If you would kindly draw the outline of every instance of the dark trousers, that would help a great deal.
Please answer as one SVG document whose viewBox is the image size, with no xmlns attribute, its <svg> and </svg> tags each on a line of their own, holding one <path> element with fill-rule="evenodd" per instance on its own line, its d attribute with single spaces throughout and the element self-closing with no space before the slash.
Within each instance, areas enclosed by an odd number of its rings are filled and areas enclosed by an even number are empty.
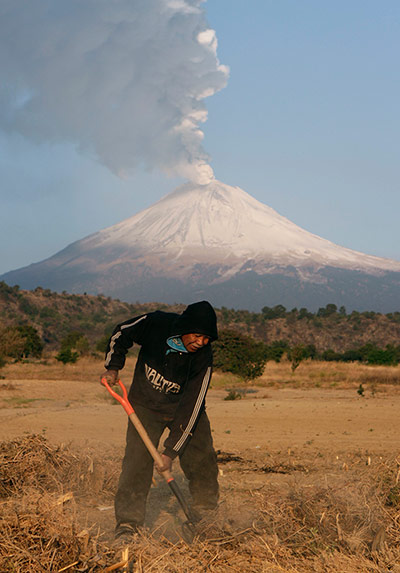
<svg viewBox="0 0 400 573">
<path fill-rule="evenodd" d="M 133 526 L 144 525 L 146 500 L 150 488 L 153 471 L 153 460 L 133 425 L 129 421 L 127 432 L 126 446 L 118 488 L 115 499 L 115 510 L 117 527 L 122 523 L 128 523 Z M 206 413 L 204 410 L 200 415 L 198 422 L 191 438 L 179 457 L 181 467 L 189 483 L 189 488 L 192 498 L 193 506 L 206 509 L 212 509 L 216 507 L 219 495 L 217 457 L 213 447 L 210 424 Z M 135 406 L 135 411 L 147 431 L 152 442 L 157 446 L 164 429 L 170 424 L 157 413 L 139 406 Z"/>
</svg>

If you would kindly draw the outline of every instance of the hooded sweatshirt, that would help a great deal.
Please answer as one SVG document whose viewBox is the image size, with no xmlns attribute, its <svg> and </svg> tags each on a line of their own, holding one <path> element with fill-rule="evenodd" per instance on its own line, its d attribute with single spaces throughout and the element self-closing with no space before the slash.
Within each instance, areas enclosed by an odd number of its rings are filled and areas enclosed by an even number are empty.
<svg viewBox="0 0 400 573">
<path fill-rule="evenodd" d="M 171 352 L 167 340 L 173 337 L 179 337 L 184 334 L 194 333 L 208 336 L 211 342 L 218 337 L 215 311 L 206 300 L 188 306 L 182 314 L 170 313 L 158 311 L 136 317 L 119 324 L 114 331 L 107 346 L 105 368 L 112 370 L 119 370 L 124 367 L 127 350 L 135 343 L 141 346 L 128 398 L 134 408 L 136 404 L 154 410 L 155 416 L 160 416 L 168 422 L 170 433 L 164 444 L 165 454 L 172 458 L 182 453 L 195 428 L 199 416 L 205 407 L 205 398 L 210 382 L 212 370 L 212 352 L 210 343 L 195 352 Z"/>
</svg>

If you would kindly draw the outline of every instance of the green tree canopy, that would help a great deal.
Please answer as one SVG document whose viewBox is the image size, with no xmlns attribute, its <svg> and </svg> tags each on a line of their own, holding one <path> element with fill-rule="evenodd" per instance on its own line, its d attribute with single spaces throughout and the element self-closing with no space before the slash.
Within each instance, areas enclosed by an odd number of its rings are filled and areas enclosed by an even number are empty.
<svg viewBox="0 0 400 573">
<path fill-rule="evenodd" d="M 90 343 L 85 335 L 78 331 L 72 331 L 63 338 L 61 342 L 61 352 L 68 350 L 73 350 L 77 351 L 79 357 L 88 354 L 90 347 Z"/>
<path fill-rule="evenodd" d="M 37 358 L 41 356 L 43 349 L 43 343 L 37 331 L 33 326 L 26 324 L 27 325 L 10 326 L 0 329 L 0 355 L 6 358 L 12 358 L 16 360 L 20 360 L 31 356 Z"/>
<path fill-rule="evenodd" d="M 271 308 L 267 306 L 263 307 L 262 310 L 262 314 L 264 318 L 269 319 L 280 318 L 284 318 L 286 315 L 286 308 L 282 305 L 279 304 Z"/>
<path fill-rule="evenodd" d="M 241 334 L 233 330 L 226 329 L 220 331 L 218 341 L 213 344 L 214 356 L 214 366 L 219 369 L 225 372 L 231 372 L 246 381 L 250 381 L 262 375 L 266 364 L 267 358 L 266 346 L 261 342 L 257 341 L 250 336 Z"/>
</svg>

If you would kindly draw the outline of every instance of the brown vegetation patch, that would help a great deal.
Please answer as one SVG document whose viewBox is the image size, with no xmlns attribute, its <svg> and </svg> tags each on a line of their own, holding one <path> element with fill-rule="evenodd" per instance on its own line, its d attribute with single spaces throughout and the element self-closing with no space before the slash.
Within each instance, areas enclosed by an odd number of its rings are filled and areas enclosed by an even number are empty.
<svg viewBox="0 0 400 573">
<path fill-rule="evenodd" d="M 380 460 L 377 464 L 360 467 L 359 459 L 348 460 L 346 470 L 332 467 L 323 474 L 319 471 L 307 472 L 298 464 L 289 465 L 276 460 L 270 465 L 262 467 L 237 455 L 219 452 L 220 461 L 233 462 L 230 481 L 222 481 L 221 507 L 198 524 L 197 534 L 191 546 L 178 537 L 173 538 L 158 524 L 151 533 L 145 529 L 133 537 L 129 547 L 131 570 L 138 573 L 163 572 L 249 572 L 308 571 L 340 572 L 395 571 L 400 559 L 399 463 L 392 459 Z M 119 562 L 122 571 L 121 546 L 102 540 L 101 531 L 82 525 L 82 499 L 99 503 L 100 498 L 112 493 L 116 482 L 115 464 L 110 460 L 97 458 L 86 452 L 78 455 L 68 448 L 52 446 L 40 435 L 32 435 L 0 444 L 0 491 L 3 499 L 0 523 L 0 570 L 20 572 L 63 571 L 108 571 Z M 245 489 L 244 472 L 298 473 L 282 477 L 282 482 L 263 481 L 258 488 Z M 100 465 L 103 470 L 99 477 L 94 469 Z"/>
<path fill-rule="evenodd" d="M 0 498 L 6 498 L 19 494 L 27 488 L 33 488 L 39 492 L 53 491 L 61 493 L 65 484 L 70 489 L 77 491 L 82 495 L 94 490 L 110 491 L 115 474 L 107 475 L 104 467 L 105 461 L 96 460 L 88 452 L 79 457 L 63 446 L 50 446 L 42 435 L 34 434 L 23 438 L 0 444 Z M 103 478 L 99 480 L 99 474 L 103 474 Z"/>
<path fill-rule="evenodd" d="M 0 571 L 32 572 L 57 571 L 68 563 L 80 563 L 82 571 L 96 571 L 101 563 L 106 564 L 109 549 L 98 547 L 98 535 L 91 535 L 80 530 L 76 514 L 76 496 L 92 495 L 94 491 L 110 491 L 110 483 L 115 481 L 115 475 L 107 465 L 106 461 L 102 459 L 102 466 L 106 465 L 101 483 L 95 470 L 101 464 L 87 453 L 78 457 L 67 448 L 50 446 L 42 435 L 30 435 L 23 438 L 0 444 L 0 492 L 2 508 L 0 522 Z"/>
<path fill-rule="evenodd" d="M 2 503 L 2 515 L 0 521 L 0 566 L 2 571 L 13 571 L 28 572 L 57 571 L 67 564 L 79 561 L 81 563 L 91 560 L 83 557 L 83 545 L 77 529 L 74 514 L 74 502 L 69 502 L 68 508 L 54 495 L 27 489 L 24 494 Z M 90 568 L 84 570 L 95 570 Z"/>
<path fill-rule="evenodd" d="M 400 385 L 400 369 L 395 367 L 391 369 L 383 367 L 380 368 L 371 369 L 368 371 L 363 373 L 360 377 L 360 382 L 374 386 L 375 385 L 383 385 L 387 384 L 394 385 Z"/>
</svg>

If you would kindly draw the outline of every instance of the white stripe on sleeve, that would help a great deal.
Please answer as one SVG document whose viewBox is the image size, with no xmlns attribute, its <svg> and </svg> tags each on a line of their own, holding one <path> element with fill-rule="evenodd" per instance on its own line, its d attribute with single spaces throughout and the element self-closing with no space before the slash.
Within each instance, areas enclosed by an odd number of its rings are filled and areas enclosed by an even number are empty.
<svg viewBox="0 0 400 573">
<path fill-rule="evenodd" d="M 110 349 L 106 356 L 105 365 L 106 368 L 109 364 L 111 360 L 114 350 L 115 344 L 118 339 L 122 334 L 122 330 L 129 328 L 135 325 L 146 318 L 148 318 L 146 314 L 135 321 L 131 323 L 123 325 L 120 330 L 113 335 L 110 342 Z"/>
<path fill-rule="evenodd" d="M 174 451 L 178 451 L 183 445 L 185 441 L 190 434 L 193 427 L 197 419 L 198 414 L 202 405 L 207 389 L 211 374 L 211 368 L 209 366 L 203 379 L 202 385 L 197 399 L 190 419 L 187 426 L 184 431 L 180 439 L 173 448 Z"/>
</svg>

